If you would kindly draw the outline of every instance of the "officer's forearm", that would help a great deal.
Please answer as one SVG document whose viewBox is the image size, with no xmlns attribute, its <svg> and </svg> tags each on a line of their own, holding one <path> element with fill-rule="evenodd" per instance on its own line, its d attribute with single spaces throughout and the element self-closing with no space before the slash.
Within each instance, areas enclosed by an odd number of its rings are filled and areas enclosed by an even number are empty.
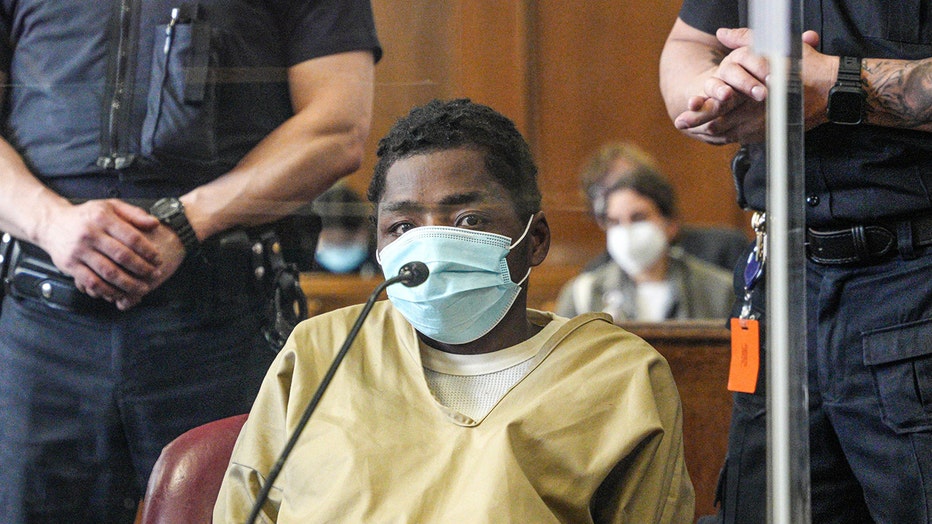
<svg viewBox="0 0 932 524">
<path fill-rule="evenodd" d="M 291 67 L 288 74 L 295 115 L 266 137 L 230 172 L 182 197 L 189 220 L 201 240 L 237 225 L 256 225 L 273 221 L 288 214 L 319 195 L 340 178 L 358 169 L 362 161 L 371 121 L 374 85 L 374 66 L 372 52 L 364 51 L 343 53 L 309 60 Z"/>
<path fill-rule="evenodd" d="M 932 58 L 920 60 L 862 59 L 862 83 L 867 93 L 867 123 L 875 125 L 927 131 L 932 131 Z"/>
</svg>

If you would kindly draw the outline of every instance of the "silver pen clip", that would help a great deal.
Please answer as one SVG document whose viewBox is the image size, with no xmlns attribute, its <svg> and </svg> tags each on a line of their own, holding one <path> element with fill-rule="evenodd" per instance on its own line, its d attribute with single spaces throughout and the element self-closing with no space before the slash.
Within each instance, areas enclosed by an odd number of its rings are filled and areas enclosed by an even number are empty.
<svg viewBox="0 0 932 524">
<path fill-rule="evenodd" d="M 171 9 L 171 17 L 169 22 L 166 27 L 165 32 L 164 54 L 168 54 L 171 46 L 174 34 L 175 26 L 179 23 L 181 14 L 181 9 L 177 7 Z"/>
</svg>

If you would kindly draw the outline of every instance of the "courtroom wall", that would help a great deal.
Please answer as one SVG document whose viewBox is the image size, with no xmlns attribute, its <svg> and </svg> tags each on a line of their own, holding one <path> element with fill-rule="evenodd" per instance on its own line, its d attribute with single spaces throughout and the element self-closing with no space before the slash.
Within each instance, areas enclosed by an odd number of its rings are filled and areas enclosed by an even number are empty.
<svg viewBox="0 0 932 524">
<path fill-rule="evenodd" d="M 545 210 L 554 233 L 554 243 L 547 264 L 579 266 L 602 250 L 604 235 L 588 218 L 576 176 L 584 158 L 606 140 L 632 140 L 654 155 L 679 192 L 682 219 L 685 223 L 731 225 L 747 230 L 747 214 L 737 207 L 728 165 L 735 148 L 710 146 L 688 139 L 673 128 L 664 108 L 658 89 L 658 58 L 666 36 L 676 17 L 680 1 L 622 2 L 615 0 L 372 0 L 385 55 L 377 68 L 374 124 L 364 167 L 349 179 L 352 186 L 364 191 L 374 163 L 377 139 L 411 107 L 434 98 L 465 97 L 491 105 L 511 118 L 528 138 L 538 161 Z"/>
</svg>

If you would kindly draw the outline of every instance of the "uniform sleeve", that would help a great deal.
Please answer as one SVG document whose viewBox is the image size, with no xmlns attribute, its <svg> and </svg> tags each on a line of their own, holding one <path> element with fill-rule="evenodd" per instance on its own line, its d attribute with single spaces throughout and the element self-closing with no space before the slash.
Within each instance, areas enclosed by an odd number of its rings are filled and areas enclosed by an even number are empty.
<svg viewBox="0 0 932 524">
<path fill-rule="evenodd" d="M 381 58 L 382 52 L 377 36 L 371 4 L 369 0 L 275 0 L 277 13 L 285 32 L 287 45 L 286 52 L 289 66 L 317 57 L 357 50 L 372 50 L 375 62 Z"/>
<path fill-rule="evenodd" d="M 733 28 L 742 26 L 741 19 L 746 20 L 746 16 L 742 16 L 742 11 L 746 12 L 747 2 L 739 2 L 739 0 L 684 0 L 678 17 L 690 26 L 709 34 L 714 34 L 718 28 L 727 27 Z"/>
<path fill-rule="evenodd" d="M 646 366 L 645 376 L 634 385 L 639 394 L 634 401 L 638 417 L 656 418 L 658 428 L 635 447 L 633 452 L 622 459 L 600 486 L 590 506 L 594 521 L 600 523 L 637 523 L 677 524 L 694 522 L 695 494 L 686 468 L 683 441 L 681 404 L 674 380 L 666 360 L 657 354 Z"/>
</svg>

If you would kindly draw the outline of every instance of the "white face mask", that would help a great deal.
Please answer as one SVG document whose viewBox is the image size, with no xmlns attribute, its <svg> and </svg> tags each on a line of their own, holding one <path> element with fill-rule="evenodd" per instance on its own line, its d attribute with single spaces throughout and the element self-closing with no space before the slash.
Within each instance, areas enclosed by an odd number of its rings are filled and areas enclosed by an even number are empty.
<svg viewBox="0 0 932 524">
<path fill-rule="evenodd" d="M 613 260 L 629 275 L 636 276 L 653 266 L 666 252 L 668 247 L 668 240 L 662 228 L 654 222 L 645 220 L 625 225 L 616 225 L 609 228 L 607 232 L 607 249 Z"/>
</svg>

